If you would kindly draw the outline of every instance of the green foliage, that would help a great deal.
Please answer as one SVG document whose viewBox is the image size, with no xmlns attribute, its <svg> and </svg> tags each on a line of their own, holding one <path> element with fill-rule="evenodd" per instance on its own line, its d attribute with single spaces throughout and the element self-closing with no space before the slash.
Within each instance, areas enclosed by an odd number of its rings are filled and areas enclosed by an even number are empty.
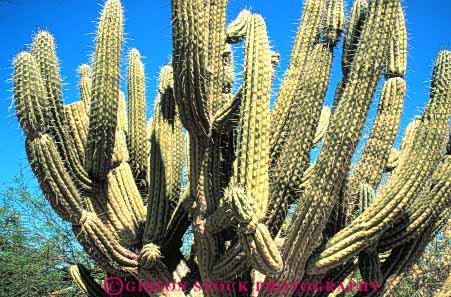
<svg viewBox="0 0 451 297">
<path fill-rule="evenodd" d="M 77 292 L 72 285 L 68 271 L 68 264 L 76 262 L 90 262 L 76 241 L 68 225 L 64 223 L 54 213 L 46 200 L 41 196 L 33 194 L 30 186 L 31 180 L 25 176 L 22 169 L 12 182 L 3 184 L 0 196 L 0 278 L 2 282 L 0 286 L 0 296 L 48 296 L 51 292 L 61 291 L 61 296 L 79 296 Z"/>
<path fill-rule="evenodd" d="M 408 297 L 412 296 L 425 297 L 432 297 L 441 291 L 443 283 L 446 281 L 449 283 L 448 277 L 451 270 L 451 225 L 449 220 L 447 224 L 437 235 L 427 246 L 421 258 L 408 270 L 403 273 L 396 286 L 391 293 L 391 296 L 398 297 Z M 444 291 L 446 297 L 446 291 Z"/>
</svg>

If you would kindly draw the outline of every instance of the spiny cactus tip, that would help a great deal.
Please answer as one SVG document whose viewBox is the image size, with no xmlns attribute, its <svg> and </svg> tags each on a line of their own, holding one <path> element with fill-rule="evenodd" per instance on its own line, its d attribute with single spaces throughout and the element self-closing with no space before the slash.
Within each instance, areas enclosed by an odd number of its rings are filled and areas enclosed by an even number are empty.
<svg viewBox="0 0 451 297">
<path fill-rule="evenodd" d="M 89 65 L 85 64 L 84 64 L 79 67 L 79 72 L 80 76 L 90 76 L 91 74 L 91 67 Z"/>
</svg>

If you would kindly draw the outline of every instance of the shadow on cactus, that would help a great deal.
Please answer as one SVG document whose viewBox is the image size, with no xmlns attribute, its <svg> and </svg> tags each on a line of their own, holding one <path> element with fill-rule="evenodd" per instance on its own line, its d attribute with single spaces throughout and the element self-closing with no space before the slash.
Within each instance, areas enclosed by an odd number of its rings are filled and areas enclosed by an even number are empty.
<svg viewBox="0 0 451 297">
<path fill-rule="evenodd" d="M 30 163 L 47 198 L 57 213 L 72 225 L 77 238 L 99 267 L 110 275 L 143 281 L 186 282 L 186 291 L 152 293 L 148 295 L 192 296 L 303 296 L 305 292 L 257 290 L 256 282 L 328 281 L 338 285 L 358 270 L 364 281 L 377 281 L 381 286 L 376 294 L 389 296 L 399 275 L 415 263 L 427 244 L 448 219 L 451 189 L 451 159 L 446 149 L 451 106 L 451 51 L 440 51 L 434 67 L 429 101 L 423 113 L 408 126 L 399 151 L 393 148 L 399 125 L 406 88 L 404 77 L 406 71 L 407 39 L 403 10 L 399 0 L 355 0 L 349 18 L 345 23 L 343 0 L 306 0 L 291 59 L 272 112 L 269 107 L 274 70 L 280 56 L 270 50 L 266 26 L 262 16 L 244 9 L 231 24 L 226 25 L 227 1 L 172 0 L 173 54 L 171 64 L 162 68 L 153 118 L 147 124 L 144 68 L 137 49 L 130 50 L 128 73 L 128 113 L 124 94 L 120 89 L 120 63 L 123 39 L 123 12 L 120 0 L 107 0 L 98 27 L 93 66 L 80 66 L 80 102 L 63 106 L 60 76 L 53 37 L 47 32 L 37 33 L 31 51 L 18 54 L 14 63 L 14 92 L 17 115 L 26 136 L 26 147 Z M 385 79 L 374 124 L 359 161 L 352 165 L 351 160 L 362 133 L 369 108 L 381 75 Z M 324 106 L 335 48 L 344 31 L 342 78 L 336 89 L 332 111 Z M 84 267 L 74 266 L 70 271 L 80 288 L 89 296 L 106 296 L 99 284 Z M 247 285 L 248 292 L 198 291 L 193 283 L 207 281 L 239 281 Z M 233 95 L 234 74 L 232 43 L 244 43 L 244 67 L 242 84 Z M 181 253 L 182 237 L 191 225 L 194 237 L 189 258 Z M 310 151 L 318 141 L 323 141 L 319 158 L 310 166 Z M 331 292 L 309 292 L 313 296 L 325 296 Z M 294 216 L 287 216 L 288 209 L 295 207 Z M 140 292 L 126 296 L 142 296 Z M 360 292 L 355 296 L 372 295 Z"/>
</svg>

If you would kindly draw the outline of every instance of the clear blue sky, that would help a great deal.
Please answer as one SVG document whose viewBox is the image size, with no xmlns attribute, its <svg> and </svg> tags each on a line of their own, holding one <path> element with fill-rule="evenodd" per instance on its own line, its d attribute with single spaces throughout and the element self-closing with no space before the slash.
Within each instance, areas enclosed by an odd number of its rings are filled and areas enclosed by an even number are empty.
<svg viewBox="0 0 451 297">
<path fill-rule="evenodd" d="M 12 178 L 17 173 L 20 160 L 24 162 L 25 158 L 23 134 L 18 125 L 13 109 L 9 109 L 12 101 L 11 63 L 17 53 L 28 48 L 34 33 L 41 29 L 49 30 L 55 36 L 58 48 L 57 52 L 62 68 L 62 76 L 65 84 L 64 97 L 66 103 L 78 100 L 77 68 L 80 64 L 88 62 L 94 45 L 93 41 L 96 23 L 104 0 L 0 0 L 0 67 L 0 184 Z M 402 124 L 402 130 L 411 118 L 421 111 L 427 101 L 430 77 L 433 61 L 438 51 L 451 45 L 451 2 L 442 0 L 431 0 L 427 1 L 404 1 L 406 12 L 409 37 L 409 54 L 407 79 L 408 91 Z M 133 47 L 137 47 L 145 58 L 147 81 L 148 108 L 151 109 L 155 92 L 157 75 L 160 67 L 169 61 L 171 50 L 170 0 L 139 1 L 135 0 L 123 0 L 126 20 L 125 30 L 127 39 L 124 53 Z M 230 0 L 229 19 L 233 18 L 241 8 L 248 8 L 263 15 L 266 20 L 272 45 L 281 55 L 282 59 L 277 76 L 282 77 L 290 56 L 291 48 L 302 6 L 302 1 L 296 0 L 259 1 L 255 0 Z M 339 59 L 335 59 L 332 87 L 340 76 Z M 349 13 L 351 1 L 346 0 L 346 12 Z M 124 58 L 123 73 L 125 74 L 126 66 Z"/>
</svg>

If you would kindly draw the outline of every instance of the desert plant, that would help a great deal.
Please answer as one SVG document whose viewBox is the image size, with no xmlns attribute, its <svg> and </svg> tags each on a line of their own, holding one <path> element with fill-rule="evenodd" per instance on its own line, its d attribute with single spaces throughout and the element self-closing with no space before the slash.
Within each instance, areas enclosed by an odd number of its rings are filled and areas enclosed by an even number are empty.
<svg viewBox="0 0 451 297">
<path fill-rule="evenodd" d="M 92 73 L 88 65 L 80 67 L 81 101 L 63 107 L 59 72 L 53 37 L 42 31 L 35 37 L 31 51 L 18 54 L 14 63 L 14 92 L 17 114 L 26 136 L 26 147 L 30 163 L 49 201 L 61 217 L 70 222 L 79 241 L 99 266 L 111 275 L 144 281 L 187 282 L 186 290 L 153 292 L 148 295 L 257 295 L 261 296 L 328 295 L 329 291 L 271 290 L 271 282 L 283 283 L 320 280 L 339 283 L 358 268 L 363 280 L 379 282 L 379 292 L 361 292 L 356 295 L 384 294 L 404 269 L 413 265 L 429 241 L 447 220 L 451 180 L 451 158 L 446 150 L 448 127 L 451 111 L 451 51 L 439 52 L 434 68 L 429 101 L 423 113 L 411 123 L 405 135 L 399 152 L 392 148 L 398 130 L 406 87 L 403 77 L 406 71 L 407 39 L 403 10 L 399 0 L 355 0 L 347 25 L 343 48 L 342 65 L 343 76 L 336 89 L 333 110 L 323 108 L 335 48 L 345 27 L 344 0 L 306 0 L 290 63 L 279 91 L 274 109 L 269 108 L 274 68 L 278 63 L 278 54 L 271 51 L 263 16 L 244 10 L 226 27 L 227 0 L 172 0 L 173 54 L 171 64 L 162 68 L 153 118 L 146 128 L 145 108 L 144 69 L 137 50 L 130 51 L 128 78 L 128 116 L 124 94 L 120 89 L 120 64 L 123 30 L 123 14 L 120 0 L 107 0 L 99 23 Z M 357 164 L 351 164 L 381 75 L 385 78 L 374 126 Z M 234 76 L 233 53 L 230 44 L 244 42 L 244 67 L 242 84 L 233 95 Z M 196 290 L 195 281 L 208 281 L 248 283 L 248 291 Z M 97 296 L 102 292 L 84 268 L 75 267 L 70 271 L 86 293 Z M 189 226 L 194 230 L 191 257 L 186 260 L 180 250 L 183 236 Z M 321 152 L 314 165 L 310 165 L 310 150 L 322 138 Z M 268 287 L 258 288 L 255 283 L 264 279 Z M 288 223 L 287 214 L 290 207 L 296 208 Z M 188 183 L 182 183 L 183 172 L 187 173 Z M 380 183 L 384 175 L 389 175 L 386 183 Z"/>
</svg>

